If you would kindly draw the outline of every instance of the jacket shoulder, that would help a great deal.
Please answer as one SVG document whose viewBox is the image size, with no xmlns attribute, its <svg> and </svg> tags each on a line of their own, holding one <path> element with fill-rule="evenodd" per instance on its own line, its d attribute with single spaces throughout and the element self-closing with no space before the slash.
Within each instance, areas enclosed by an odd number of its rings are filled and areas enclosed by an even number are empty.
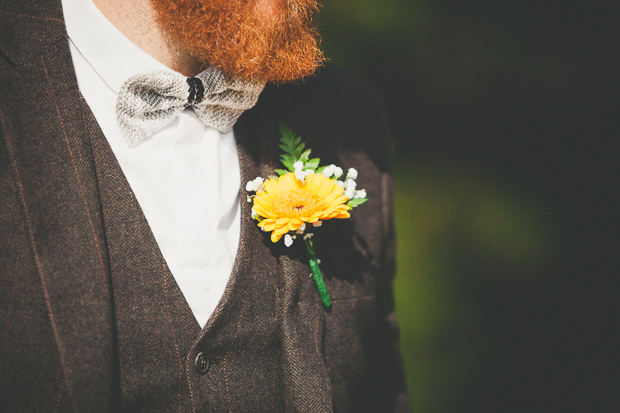
<svg viewBox="0 0 620 413">
<path fill-rule="evenodd" d="M 277 89 L 277 94 L 286 101 L 297 100 L 306 105 L 315 105 L 327 108 L 341 116 L 348 114 L 358 115 L 365 112 L 375 112 L 382 107 L 379 97 L 370 87 L 342 70 L 332 65 L 327 64 L 317 70 L 314 75 L 300 81 L 278 87 L 273 85 L 268 89 Z"/>
<path fill-rule="evenodd" d="M 359 152 L 366 153 L 381 170 L 388 170 L 388 160 L 391 150 L 391 146 L 383 104 L 376 93 L 369 87 L 340 69 L 330 65 L 325 65 L 319 69 L 315 75 L 298 82 L 277 86 L 269 84 L 258 103 L 273 118 L 281 120 L 306 139 L 308 146 L 318 149 L 323 147 L 332 153 Z M 328 156 L 322 159 L 329 161 Z"/>
</svg>

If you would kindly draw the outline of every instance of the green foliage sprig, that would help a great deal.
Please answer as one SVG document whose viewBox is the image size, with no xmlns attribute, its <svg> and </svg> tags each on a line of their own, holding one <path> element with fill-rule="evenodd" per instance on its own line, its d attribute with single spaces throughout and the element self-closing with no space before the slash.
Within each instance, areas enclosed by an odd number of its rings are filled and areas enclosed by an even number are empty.
<svg viewBox="0 0 620 413">
<path fill-rule="evenodd" d="M 294 131 L 287 126 L 287 125 L 280 121 L 279 125 L 281 136 L 279 147 L 285 152 L 280 157 L 281 163 L 289 170 L 277 169 L 275 172 L 280 176 L 284 175 L 287 173 L 295 171 L 294 164 L 301 161 L 303 164 L 303 169 L 309 169 L 316 171 L 319 166 L 320 158 L 310 158 L 311 148 L 304 151 L 305 145 L 301 140 L 301 136 L 296 135 Z"/>
</svg>

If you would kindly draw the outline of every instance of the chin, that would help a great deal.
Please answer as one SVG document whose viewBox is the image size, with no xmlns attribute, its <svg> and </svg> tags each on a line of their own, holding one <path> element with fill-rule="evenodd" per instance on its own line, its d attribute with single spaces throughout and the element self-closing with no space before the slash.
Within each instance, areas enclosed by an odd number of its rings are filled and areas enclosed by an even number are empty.
<svg viewBox="0 0 620 413">
<path fill-rule="evenodd" d="M 172 39 L 205 64 L 217 67 L 225 73 L 247 79 L 281 83 L 300 79 L 313 74 L 324 59 L 317 40 L 318 36 L 313 24 L 313 15 L 317 10 L 316 0 L 214 0 L 207 2 L 195 0 L 152 0 L 153 5 L 159 16 L 159 23 Z"/>
</svg>

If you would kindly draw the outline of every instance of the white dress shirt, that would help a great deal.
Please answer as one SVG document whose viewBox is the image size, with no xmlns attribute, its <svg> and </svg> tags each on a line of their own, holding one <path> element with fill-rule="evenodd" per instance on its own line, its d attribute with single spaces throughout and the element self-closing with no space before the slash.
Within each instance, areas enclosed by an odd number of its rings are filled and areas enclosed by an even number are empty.
<svg viewBox="0 0 620 413">
<path fill-rule="evenodd" d="M 240 232 L 240 206 L 238 195 L 241 180 L 235 138 L 232 130 L 224 134 L 211 127 L 204 126 L 191 109 L 186 109 L 167 126 L 131 147 L 123 141 L 116 119 L 115 106 L 117 95 L 123 83 L 131 76 L 156 71 L 174 72 L 136 46 L 108 21 L 91 0 L 62 0 L 71 51 L 79 88 L 105 135 L 139 203 L 169 268 L 201 327 L 205 325 L 222 296 L 231 273 L 238 247 Z"/>
</svg>

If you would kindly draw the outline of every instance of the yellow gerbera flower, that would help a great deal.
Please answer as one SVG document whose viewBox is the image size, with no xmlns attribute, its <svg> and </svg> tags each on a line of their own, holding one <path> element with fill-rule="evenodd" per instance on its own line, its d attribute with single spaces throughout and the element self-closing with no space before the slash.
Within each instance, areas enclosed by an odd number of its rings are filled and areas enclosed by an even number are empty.
<svg viewBox="0 0 620 413">
<path fill-rule="evenodd" d="M 288 173 L 276 179 L 269 179 L 264 182 L 264 190 L 257 193 L 254 199 L 254 209 L 261 218 L 259 225 L 263 230 L 272 232 L 271 237 L 272 242 L 276 242 L 285 234 L 290 231 L 296 231 L 305 223 L 311 224 L 323 220 L 335 218 L 350 218 L 349 207 L 345 204 L 349 199 L 344 193 L 344 189 L 333 180 L 319 174 L 310 173 L 303 182 L 297 179 L 294 173 Z"/>
</svg>

